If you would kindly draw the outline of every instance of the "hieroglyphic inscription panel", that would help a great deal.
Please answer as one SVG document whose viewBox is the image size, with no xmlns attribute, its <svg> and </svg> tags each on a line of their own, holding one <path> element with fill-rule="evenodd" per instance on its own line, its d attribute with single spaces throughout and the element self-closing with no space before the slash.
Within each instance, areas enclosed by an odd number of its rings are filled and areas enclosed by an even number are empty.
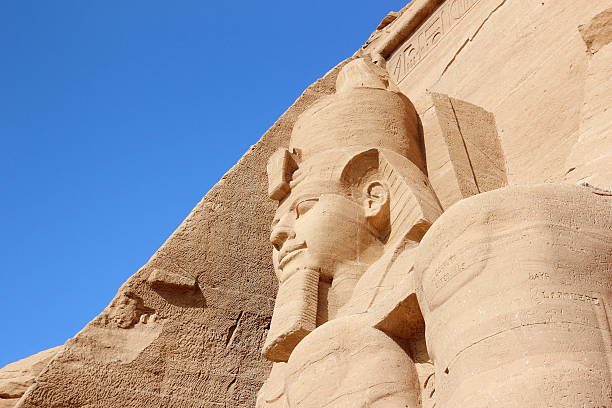
<svg viewBox="0 0 612 408">
<path fill-rule="evenodd" d="M 419 27 L 392 55 L 389 60 L 387 67 L 392 77 L 396 83 L 401 82 L 418 64 L 441 40 L 446 35 L 455 27 L 480 0 L 447 0 L 428 18 Z"/>
</svg>

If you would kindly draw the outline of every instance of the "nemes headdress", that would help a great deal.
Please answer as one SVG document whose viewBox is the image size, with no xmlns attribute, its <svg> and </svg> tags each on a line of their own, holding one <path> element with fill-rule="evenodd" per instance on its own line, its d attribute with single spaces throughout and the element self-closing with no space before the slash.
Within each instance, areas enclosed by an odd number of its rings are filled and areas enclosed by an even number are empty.
<svg viewBox="0 0 612 408">
<path fill-rule="evenodd" d="M 427 179 L 418 118 L 413 105 L 389 80 L 386 71 L 366 59 L 356 59 L 345 65 L 339 73 L 334 94 L 321 98 L 300 115 L 293 128 L 289 148 L 276 151 L 268 161 L 269 196 L 281 203 L 280 211 L 292 201 L 285 199 L 294 194 L 300 196 L 303 192 L 322 194 L 344 194 L 350 197 L 358 197 L 362 190 L 361 183 L 373 177 L 387 185 L 389 192 L 389 231 L 384 244 L 394 253 L 408 241 L 418 241 L 441 212 L 440 205 Z M 303 270 L 280 282 L 272 322 L 261 354 L 273 361 L 287 361 L 296 345 L 316 327 L 318 271 Z"/>
<path fill-rule="evenodd" d="M 314 184 L 321 193 L 344 191 L 350 194 L 351 187 L 358 183 L 360 178 L 374 171 L 383 176 L 391 189 L 391 205 L 392 235 L 416 228 L 424 231 L 440 213 L 439 204 L 426 176 L 419 121 L 413 105 L 389 80 L 386 71 L 365 58 L 358 58 L 345 65 L 338 75 L 335 93 L 320 99 L 300 115 L 294 126 L 288 149 L 279 149 L 268 161 L 269 193 L 270 198 L 281 201 L 294 190 L 302 190 Z M 402 215 L 403 207 L 419 209 Z"/>
</svg>

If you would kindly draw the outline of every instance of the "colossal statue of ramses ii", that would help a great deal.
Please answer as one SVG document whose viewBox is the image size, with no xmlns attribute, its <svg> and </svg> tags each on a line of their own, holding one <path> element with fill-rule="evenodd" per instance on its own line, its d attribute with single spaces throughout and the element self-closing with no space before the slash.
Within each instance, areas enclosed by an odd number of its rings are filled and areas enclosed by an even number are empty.
<svg viewBox="0 0 612 408">
<path fill-rule="evenodd" d="M 444 212 L 427 177 L 421 127 L 412 103 L 391 83 L 385 70 L 364 57 L 348 62 L 338 75 L 335 94 L 317 100 L 295 123 L 288 148 L 278 150 L 268 162 L 269 196 L 279 202 L 270 237 L 279 289 L 271 325 L 262 353 L 275 364 L 258 397 L 258 408 L 423 407 L 479 407 L 502 406 L 541 407 L 609 406 L 583 404 L 610 399 L 610 334 L 607 307 L 612 256 L 611 196 L 582 187 L 561 185 L 509 187 L 469 197 Z M 598 220 L 590 215 L 608 212 Z"/>
<path fill-rule="evenodd" d="M 269 161 L 269 195 L 280 202 L 272 227 L 273 260 L 279 281 L 279 290 L 270 330 L 263 351 L 264 357 L 276 362 L 270 378 L 260 393 L 258 405 L 275 407 L 370 406 L 419 406 L 421 383 L 408 338 L 422 336 L 423 324 L 417 307 L 411 268 L 416 246 L 433 221 L 441 214 L 441 207 L 426 177 L 419 121 L 411 102 L 390 83 L 385 71 L 364 58 L 346 64 L 338 75 L 336 93 L 318 101 L 300 116 L 294 126 L 289 147 L 276 152 Z"/>
</svg>

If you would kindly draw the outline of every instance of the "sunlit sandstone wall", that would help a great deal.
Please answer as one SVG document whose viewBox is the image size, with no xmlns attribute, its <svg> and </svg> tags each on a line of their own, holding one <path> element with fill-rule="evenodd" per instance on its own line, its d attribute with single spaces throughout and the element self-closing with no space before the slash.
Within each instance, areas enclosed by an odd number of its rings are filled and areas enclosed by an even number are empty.
<svg viewBox="0 0 612 408">
<path fill-rule="evenodd" d="M 612 101 L 612 11 L 608 0 L 551 1 L 487 0 L 447 0 L 425 19 L 423 23 L 388 52 L 387 69 L 402 91 L 411 98 L 423 122 L 430 180 L 446 207 L 461 198 L 430 92 L 444 94 L 480 106 L 494 115 L 506 162 L 509 184 L 529 184 L 554 181 L 585 182 L 607 189 L 612 187 L 612 113 L 609 108 Z M 383 38 L 397 33 L 399 24 L 406 23 L 399 18 L 381 32 Z M 409 11 L 439 2 L 430 0 L 416 1 L 404 14 Z M 381 48 L 379 40 L 369 45 L 366 52 Z"/>
<path fill-rule="evenodd" d="M 271 314 L 276 289 L 267 237 L 275 204 L 266 197 L 265 160 L 279 146 L 286 144 L 295 118 L 321 95 L 333 93 L 336 68 L 312 85 L 222 180 L 210 191 L 150 261 L 122 286 L 110 306 L 67 344 L 21 400 L 19 407 L 140 407 L 147 406 L 198 407 L 253 407 L 256 392 L 268 375 L 269 366 L 259 355 Z M 456 163 L 452 164 L 442 128 L 440 106 L 434 106 L 435 94 L 464 107 L 474 106 L 492 113 L 476 119 L 487 122 L 483 128 L 497 128 L 508 184 L 529 184 L 554 181 L 586 182 L 602 188 L 612 188 L 611 143 L 612 110 L 608 110 L 612 93 L 612 11 L 605 12 L 609 0 L 541 1 L 507 0 L 414 0 L 398 19 L 377 32 L 377 37 L 358 53 L 367 54 L 383 44 L 388 71 L 414 103 L 422 120 L 430 179 L 445 208 L 462 198 Z M 481 154 L 470 157 L 484 162 L 468 164 L 485 169 L 491 158 Z"/>
</svg>

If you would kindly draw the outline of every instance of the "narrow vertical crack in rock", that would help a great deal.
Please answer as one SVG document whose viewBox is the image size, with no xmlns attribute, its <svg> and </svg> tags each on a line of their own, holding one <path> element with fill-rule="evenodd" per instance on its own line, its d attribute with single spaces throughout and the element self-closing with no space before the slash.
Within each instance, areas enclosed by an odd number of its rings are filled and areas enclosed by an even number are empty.
<svg viewBox="0 0 612 408">
<path fill-rule="evenodd" d="M 226 338 L 226 347 L 230 347 L 232 344 L 234 340 L 244 312 L 242 311 L 241 310 L 235 322 L 228 330 L 228 332 Z"/>
<path fill-rule="evenodd" d="M 453 103 L 451 98 L 448 98 L 449 103 L 453 112 L 453 116 L 454 116 L 457 127 L 466 155 L 470 168 L 476 189 L 479 194 L 481 191 L 478 182 L 470 156 L 461 128 Z"/>
<path fill-rule="evenodd" d="M 463 50 L 469 43 L 473 42 L 475 38 L 479 33 L 483 27 L 489 20 L 493 14 L 497 12 L 506 2 L 508 0 L 502 0 L 501 3 L 492 10 L 483 21 L 476 30 L 470 37 L 466 39 L 456 52 L 454 54 L 443 70 L 438 79 L 435 83 L 439 82 L 442 77 L 454 62 Z"/>
</svg>

